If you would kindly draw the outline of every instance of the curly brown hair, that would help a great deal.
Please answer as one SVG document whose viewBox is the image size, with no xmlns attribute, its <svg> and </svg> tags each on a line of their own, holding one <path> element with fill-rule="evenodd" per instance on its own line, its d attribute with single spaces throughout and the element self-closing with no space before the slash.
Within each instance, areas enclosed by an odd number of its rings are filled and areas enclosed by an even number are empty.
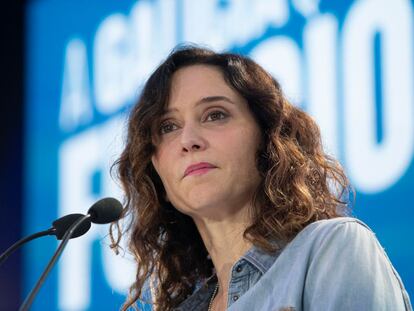
<svg viewBox="0 0 414 311">
<path fill-rule="evenodd" d="M 319 129 L 311 117 L 290 103 L 283 94 L 278 82 L 255 62 L 244 56 L 228 53 L 217 53 L 203 48 L 186 46 L 174 50 L 149 78 L 137 103 L 130 113 L 126 146 L 116 164 L 120 180 L 125 192 L 125 214 L 130 215 L 129 236 L 129 247 L 138 264 L 136 279 L 130 290 L 130 296 L 124 305 L 123 311 L 132 306 L 141 298 L 145 282 L 153 275 L 157 281 L 156 305 L 159 310 L 170 310 L 177 306 L 193 292 L 197 284 L 213 274 L 213 265 L 192 218 L 178 211 L 166 200 L 165 189 L 151 162 L 156 147 L 153 142 L 153 128 L 158 124 L 168 102 L 172 78 L 177 69 L 198 64 L 213 66 L 221 71 L 227 84 L 245 98 L 262 132 L 263 144 L 257 152 L 257 167 L 263 179 L 254 196 L 251 224 L 244 232 L 244 237 L 254 245 L 268 252 L 276 251 L 276 244 L 271 241 L 289 241 L 307 225 L 318 220 L 342 216 L 348 213 L 347 203 L 349 183 L 340 165 L 323 151 Z M 113 247 L 117 248 L 124 232 L 118 225 L 117 238 L 113 240 Z"/>
</svg>

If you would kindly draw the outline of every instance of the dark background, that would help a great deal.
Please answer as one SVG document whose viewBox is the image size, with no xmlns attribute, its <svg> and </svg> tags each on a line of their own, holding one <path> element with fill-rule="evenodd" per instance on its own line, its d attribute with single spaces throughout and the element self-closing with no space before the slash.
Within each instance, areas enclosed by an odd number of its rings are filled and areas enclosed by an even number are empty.
<svg viewBox="0 0 414 311">
<path fill-rule="evenodd" d="M 23 103 L 24 97 L 23 59 L 24 43 L 24 0 L 14 0 L 2 5 L 0 27 L 1 46 L 0 51 L 0 66 L 1 70 L 0 87 L 0 114 L 2 122 L 0 134 L 0 144 L 1 148 L 0 157 L 1 168 L 0 173 L 0 252 L 2 252 L 21 237 L 22 221 L 23 187 L 23 147 L 24 143 L 23 136 L 24 131 L 23 127 L 24 111 Z M 21 251 L 16 251 L 0 268 L 0 310 L 17 310 L 21 300 L 20 296 L 22 291 L 21 276 Z"/>
</svg>

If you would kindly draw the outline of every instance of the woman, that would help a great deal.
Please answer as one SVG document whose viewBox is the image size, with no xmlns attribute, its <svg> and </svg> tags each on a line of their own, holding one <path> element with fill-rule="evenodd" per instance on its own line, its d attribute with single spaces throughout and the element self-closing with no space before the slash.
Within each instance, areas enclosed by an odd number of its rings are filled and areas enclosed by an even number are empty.
<svg viewBox="0 0 414 311">
<path fill-rule="evenodd" d="M 155 309 L 160 310 L 294 310 L 406 310 L 411 309 L 407 294 L 399 278 L 370 230 L 358 220 L 346 217 L 347 211 L 348 182 L 339 164 L 323 152 L 318 127 L 308 115 L 290 104 L 284 96 L 277 81 L 252 60 L 238 55 L 217 53 L 201 48 L 188 47 L 174 51 L 149 78 L 137 103 L 130 115 L 126 146 L 118 162 L 119 175 L 126 194 L 126 213 L 132 216 L 129 245 L 138 263 L 136 278 L 124 310 L 138 302 L 145 294 L 149 280 L 155 280 Z M 118 245 L 121 234 L 113 246 Z"/>
</svg>

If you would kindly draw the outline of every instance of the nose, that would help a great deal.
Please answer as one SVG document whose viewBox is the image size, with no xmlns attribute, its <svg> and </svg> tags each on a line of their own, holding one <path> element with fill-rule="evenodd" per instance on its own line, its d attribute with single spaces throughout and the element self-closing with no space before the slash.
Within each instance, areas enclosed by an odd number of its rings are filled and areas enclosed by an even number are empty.
<svg viewBox="0 0 414 311">
<path fill-rule="evenodd" d="M 189 124 L 185 125 L 182 129 L 181 138 L 182 151 L 184 152 L 188 152 L 201 151 L 205 149 L 207 145 L 207 143 L 204 137 L 203 138 L 202 130 L 200 129 L 196 126 Z"/>
</svg>

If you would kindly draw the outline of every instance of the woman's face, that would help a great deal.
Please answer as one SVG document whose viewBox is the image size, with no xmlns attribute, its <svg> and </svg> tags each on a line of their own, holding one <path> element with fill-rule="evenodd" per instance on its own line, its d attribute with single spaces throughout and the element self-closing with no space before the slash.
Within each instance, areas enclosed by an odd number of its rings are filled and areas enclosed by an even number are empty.
<svg viewBox="0 0 414 311">
<path fill-rule="evenodd" d="M 202 65 L 193 65 L 178 70 L 173 76 L 169 102 L 159 125 L 154 131 L 156 150 L 152 158 L 152 162 L 164 185 L 168 200 L 180 211 L 193 217 L 221 218 L 250 207 L 252 201 L 252 197 L 260 182 L 261 178 L 256 167 L 256 153 L 261 142 L 261 132 L 244 98 L 227 85 L 220 70 L 214 66 Z"/>
</svg>

